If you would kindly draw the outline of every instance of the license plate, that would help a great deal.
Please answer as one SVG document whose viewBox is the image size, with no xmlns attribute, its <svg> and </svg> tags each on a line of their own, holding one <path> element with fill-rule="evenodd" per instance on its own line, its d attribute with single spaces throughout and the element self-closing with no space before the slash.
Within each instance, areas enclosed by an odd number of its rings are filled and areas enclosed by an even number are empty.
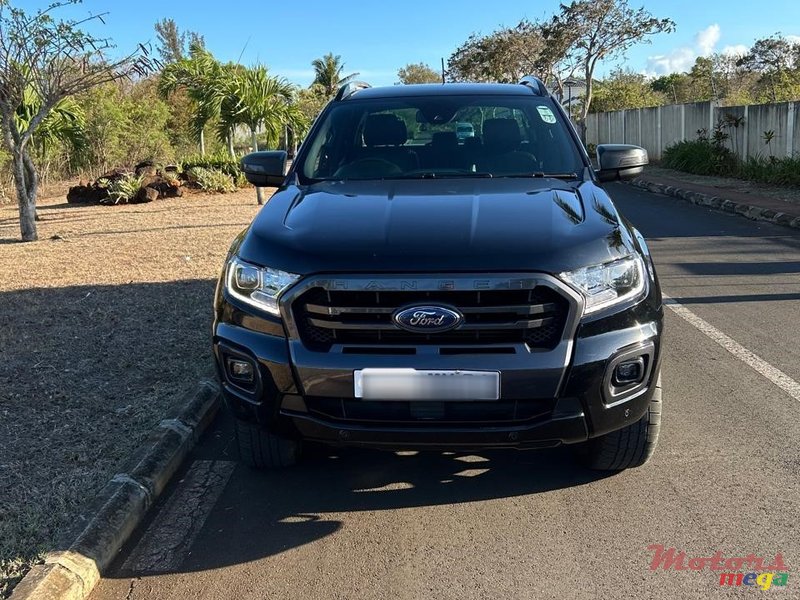
<svg viewBox="0 0 800 600">
<path fill-rule="evenodd" d="M 354 387 L 355 397 L 360 399 L 397 401 L 404 400 L 498 400 L 500 391 L 500 373 L 495 371 L 450 370 L 423 370 L 396 368 L 369 368 L 354 371 Z"/>
</svg>

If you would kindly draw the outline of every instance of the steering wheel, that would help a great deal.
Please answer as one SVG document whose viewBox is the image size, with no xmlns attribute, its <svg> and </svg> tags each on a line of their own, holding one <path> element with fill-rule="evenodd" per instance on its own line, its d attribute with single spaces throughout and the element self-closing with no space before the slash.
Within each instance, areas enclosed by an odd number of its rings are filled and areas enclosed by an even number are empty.
<svg viewBox="0 0 800 600">
<path fill-rule="evenodd" d="M 367 157 L 356 160 L 341 167 L 334 173 L 334 177 L 340 177 L 344 178 L 353 177 L 365 178 L 386 176 L 391 175 L 397 175 L 403 173 L 402 169 L 396 164 L 390 161 L 376 157 Z"/>
</svg>

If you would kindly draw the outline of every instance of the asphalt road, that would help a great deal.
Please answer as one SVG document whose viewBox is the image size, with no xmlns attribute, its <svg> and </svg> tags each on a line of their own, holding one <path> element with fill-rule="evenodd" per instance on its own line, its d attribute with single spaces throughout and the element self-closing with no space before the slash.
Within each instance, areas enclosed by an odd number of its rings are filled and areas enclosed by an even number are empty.
<svg viewBox="0 0 800 600">
<path fill-rule="evenodd" d="M 577 467 L 569 449 L 472 455 L 382 453 L 352 450 L 315 455 L 295 470 L 261 474 L 233 464 L 236 454 L 228 415 L 219 418 L 162 501 L 157 515 L 137 534 L 93 594 L 91 599 L 277 598 L 462 599 L 473 598 L 705 598 L 767 593 L 756 589 L 719 588 L 719 574 L 708 570 L 650 571 L 651 544 L 684 550 L 690 558 L 722 552 L 727 557 L 781 554 L 789 570 L 788 586 L 769 590 L 785 598 L 800 598 L 800 421 L 800 397 L 790 387 L 800 379 L 800 234 L 794 230 L 748 221 L 618 184 L 609 187 L 619 207 L 648 238 L 665 292 L 711 327 L 712 337 L 674 311 L 668 309 L 663 378 L 665 410 L 660 446 L 647 466 L 608 477 Z M 712 338 L 719 331 L 739 344 L 730 351 Z M 769 368 L 755 371 L 753 353 Z"/>
</svg>

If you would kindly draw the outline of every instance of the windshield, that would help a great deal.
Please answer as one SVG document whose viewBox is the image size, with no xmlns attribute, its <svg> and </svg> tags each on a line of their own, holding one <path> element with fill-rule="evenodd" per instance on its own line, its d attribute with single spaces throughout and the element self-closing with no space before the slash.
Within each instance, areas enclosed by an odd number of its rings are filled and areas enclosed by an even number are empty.
<svg viewBox="0 0 800 600">
<path fill-rule="evenodd" d="M 325 112 L 319 125 L 297 170 L 302 181 L 357 180 L 447 177 L 468 177 L 577 176 L 583 168 L 582 160 L 559 112 L 553 108 L 552 99 L 529 96 L 431 96 L 360 100 L 354 99 L 334 104 Z"/>
</svg>

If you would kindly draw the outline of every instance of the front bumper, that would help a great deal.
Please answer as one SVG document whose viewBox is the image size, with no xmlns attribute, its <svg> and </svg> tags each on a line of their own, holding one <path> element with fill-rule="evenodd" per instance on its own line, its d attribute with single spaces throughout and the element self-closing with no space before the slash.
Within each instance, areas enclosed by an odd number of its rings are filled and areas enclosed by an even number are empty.
<svg viewBox="0 0 800 600">
<path fill-rule="evenodd" d="M 412 357 L 332 354 L 308 352 L 291 344 L 280 321 L 253 314 L 219 294 L 213 340 L 216 363 L 225 402 L 237 418 L 251 420 L 279 435 L 334 444 L 396 449 L 538 448 L 578 443 L 637 422 L 647 410 L 659 370 L 663 312 L 655 286 L 644 300 L 615 314 L 577 325 L 567 365 L 555 364 L 542 353 L 519 353 L 515 355 L 438 356 L 421 353 Z M 425 414 L 425 405 L 419 418 L 402 417 L 394 421 L 382 417 L 356 416 L 319 409 L 319 405 L 353 404 L 353 370 L 386 366 L 446 369 L 480 369 L 501 371 L 503 398 L 525 408 L 522 418 L 444 419 Z M 608 391 L 609 372 L 618 358 L 644 353 L 650 363 L 642 385 L 613 397 Z M 258 384 L 254 390 L 243 389 L 226 378 L 225 357 L 233 354 L 250 360 L 257 366 Z"/>
<path fill-rule="evenodd" d="M 360 446 L 396 450 L 455 450 L 462 451 L 493 448 L 508 448 L 527 449 L 551 447 L 566 443 L 576 443 L 586 440 L 588 435 L 585 417 L 579 409 L 568 412 L 555 414 L 546 419 L 525 425 L 499 426 L 451 426 L 435 425 L 431 427 L 411 426 L 376 426 L 337 423 L 325 420 L 306 414 L 286 413 L 304 439 L 335 445 Z"/>
</svg>

